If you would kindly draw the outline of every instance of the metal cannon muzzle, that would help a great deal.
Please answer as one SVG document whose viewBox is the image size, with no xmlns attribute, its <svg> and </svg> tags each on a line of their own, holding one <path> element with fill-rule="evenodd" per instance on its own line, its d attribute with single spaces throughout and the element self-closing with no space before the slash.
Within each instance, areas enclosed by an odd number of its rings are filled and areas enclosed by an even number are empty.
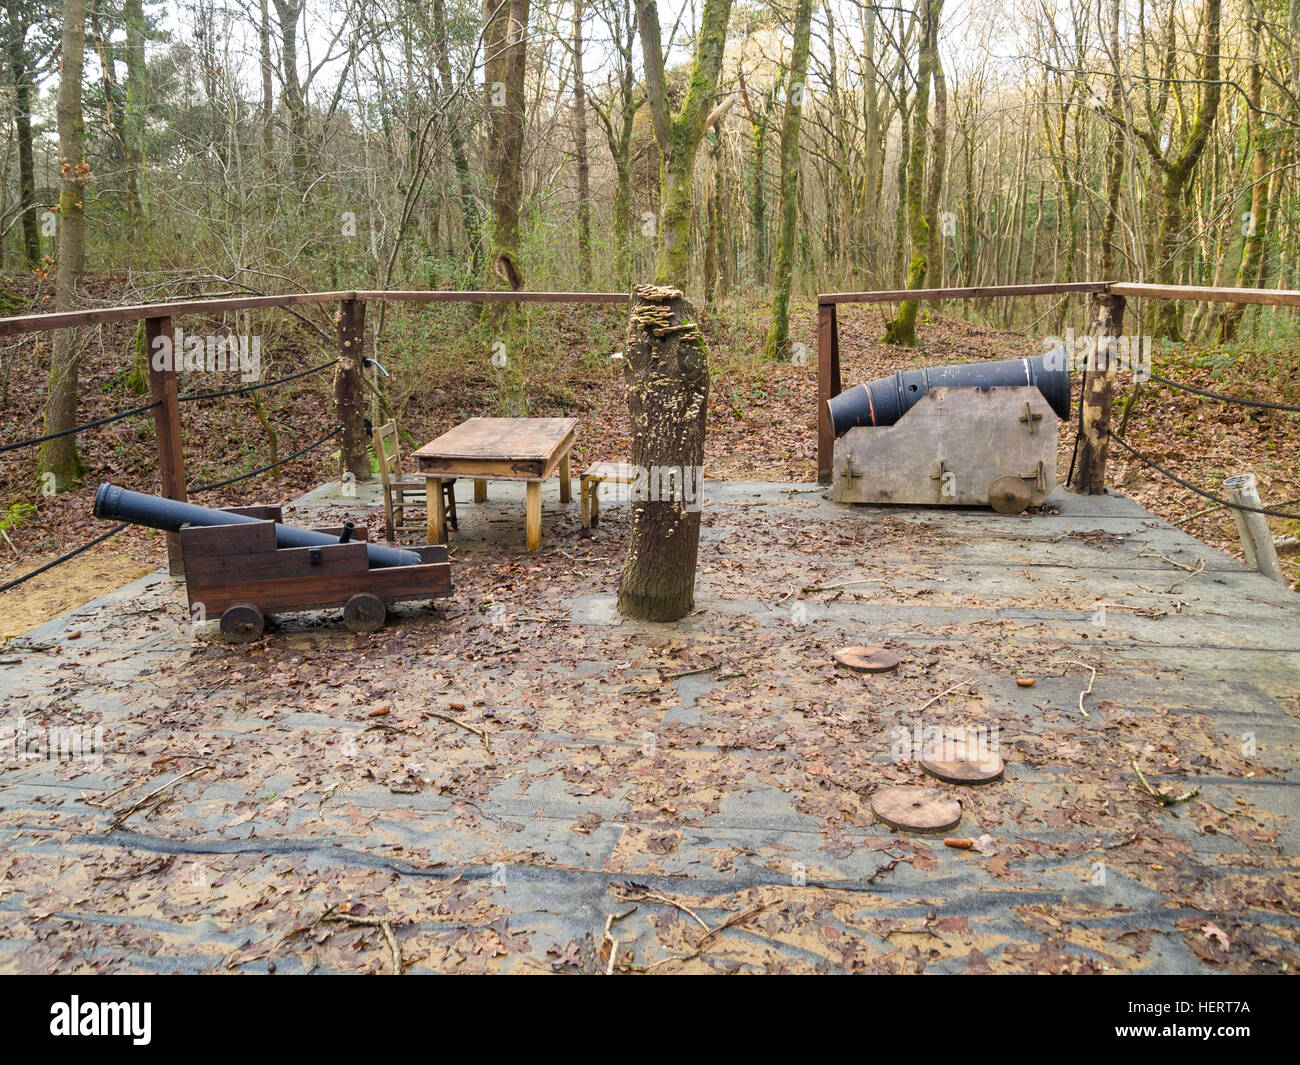
<svg viewBox="0 0 1300 1065">
<path fill-rule="evenodd" d="M 933 387 L 979 387 L 1036 386 L 1061 420 L 1069 417 L 1071 399 L 1068 373 L 1065 368 L 1048 368 L 1044 354 L 1030 358 L 941 366 L 896 373 L 849 389 L 827 402 L 827 410 L 834 435 L 838 436 L 857 426 L 892 426 Z"/>
</svg>

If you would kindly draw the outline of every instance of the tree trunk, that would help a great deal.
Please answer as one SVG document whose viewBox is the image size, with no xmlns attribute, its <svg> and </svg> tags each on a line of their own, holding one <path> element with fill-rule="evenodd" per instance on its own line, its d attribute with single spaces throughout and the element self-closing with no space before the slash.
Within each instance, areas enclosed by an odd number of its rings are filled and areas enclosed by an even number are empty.
<svg viewBox="0 0 1300 1065">
<path fill-rule="evenodd" d="M 1124 133 L 1117 121 L 1113 127 L 1107 150 L 1106 205 L 1100 238 L 1100 277 L 1106 281 L 1115 280 L 1116 249 L 1114 236 L 1118 222 L 1120 193 L 1124 167 Z M 1109 49 L 1112 62 L 1119 64 L 1120 0 L 1111 0 L 1108 31 Z M 1111 84 L 1110 105 L 1113 114 L 1121 113 L 1123 98 L 1122 75 L 1117 65 Z"/>
<path fill-rule="evenodd" d="M 261 134 L 263 158 L 263 169 L 270 171 L 273 166 L 274 140 L 274 108 L 273 71 L 270 42 L 270 33 L 268 0 L 259 0 L 259 42 L 262 95 L 261 114 Z"/>
<path fill-rule="evenodd" d="M 529 20 L 529 0 L 484 0 L 485 28 L 484 34 L 486 91 L 491 130 L 488 148 L 487 171 L 496 178 L 493 202 L 494 230 L 486 287 L 518 290 L 523 287 L 524 277 L 518 258 L 518 235 L 521 194 L 521 167 L 525 112 L 524 84 L 526 67 L 526 37 Z"/>
<path fill-rule="evenodd" d="M 1262 256 L 1269 181 L 1269 135 L 1259 118 L 1262 95 L 1262 76 L 1260 60 L 1260 39 L 1265 30 L 1252 5 L 1248 22 L 1252 48 L 1248 87 L 1249 103 L 1246 126 L 1248 138 L 1253 142 L 1253 180 L 1249 214 L 1242 224 L 1243 241 L 1241 258 L 1235 281 L 1236 287 L 1250 287 L 1258 274 Z M 1223 308 L 1218 315 L 1217 338 L 1219 342 L 1230 342 L 1236 334 L 1245 310 L 1245 304 L 1233 303 Z"/>
<path fill-rule="evenodd" d="M 460 212 L 468 246 L 471 272 L 477 277 L 483 268 L 482 221 L 474 195 L 473 182 L 466 153 L 465 138 L 461 123 L 454 121 L 450 124 L 449 135 L 453 165 L 456 172 Z M 437 64 L 442 93 L 449 99 L 455 91 L 451 65 L 445 0 L 433 0 L 432 11 Z"/>
<path fill-rule="evenodd" d="M 944 0 L 927 0 L 918 54 L 917 85 L 914 101 L 906 202 L 912 250 L 906 285 L 906 289 L 918 289 L 924 286 L 928 270 L 927 254 L 931 232 L 935 219 L 926 217 L 925 174 L 925 160 L 928 136 L 928 117 L 930 85 L 937 58 L 938 26 Z M 916 346 L 915 326 L 918 305 L 916 300 L 906 300 L 901 303 L 898 316 L 887 324 L 884 343 Z"/>
<path fill-rule="evenodd" d="M 281 52 L 283 85 L 282 100 L 289 117 L 290 151 L 293 173 L 299 188 L 304 190 L 310 185 L 307 127 L 307 111 L 297 64 L 297 23 L 302 13 L 305 0 L 274 0 L 280 25 L 282 46 Z"/>
<path fill-rule="evenodd" d="M 583 25 L 584 9 L 583 0 L 574 0 L 573 11 L 574 109 L 573 113 L 577 188 L 578 238 L 578 261 L 580 281 L 584 288 L 590 285 L 592 275 L 591 240 L 590 167 L 588 156 L 586 95 L 583 68 Z"/>
<path fill-rule="evenodd" d="M 620 580 L 618 608 L 623 616 L 654 621 L 676 621 L 692 611 L 700 526 L 699 491 L 702 487 L 706 414 L 709 383 L 707 353 L 691 307 L 677 288 L 641 285 L 634 288 L 625 347 L 626 398 L 632 425 L 631 463 L 645 478 L 632 504 L 629 545 Z M 670 478 L 675 478 L 677 491 L 661 491 Z"/>
<path fill-rule="evenodd" d="M 84 186 L 91 176 L 84 158 L 84 122 L 81 97 L 85 36 L 86 0 L 65 0 L 63 5 L 61 68 L 56 109 L 61 171 L 55 311 L 71 311 L 78 305 L 84 265 Z M 54 336 L 43 434 L 65 431 L 76 424 L 80 346 L 78 332 L 65 328 L 54 332 Z M 77 451 L 75 435 L 70 434 L 41 444 L 38 456 L 38 469 L 41 474 L 53 474 L 55 490 L 62 491 L 75 485 L 83 470 Z"/>
<path fill-rule="evenodd" d="M 925 203 L 925 214 L 929 228 L 927 251 L 927 272 L 933 287 L 942 287 L 944 282 L 943 261 L 943 228 L 937 224 L 947 161 L 948 133 L 948 101 L 947 86 L 938 46 L 938 14 L 935 19 L 931 72 L 935 109 L 934 120 L 930 132 L 931 154 L 929 175 Z M 933 306 L 937 307 L 941 301 L 935 301 Z"/>
<path fill-rule="evenodd" d="M 786 102 L 781 143 L 780 224 L 776 260 L 773 274 L 771 314 L 763 353 L 767 359 L 783 359 L 789 357 L 789 305 L 793 277 L 795 234 L 798 212 L 798 186 L 800 165 L 799 140 L 811 35 L 812 0 L 797 0 L 795 15 L 790 71 L 787 81 Z"/>
<path fill-rule="evenodd" d="M 637 15 L 642 38 L 648 99 L 660 155 L 660 208 L 655 278 L 659 283 L 683 282 L 689 275 L 692 208 L 692 182 L 698 148 L 710 118 L 710 103 L 715 93 L 722 60 L 732 0 L 705 0 L 686 92 L 680 110 L 674 115 L 669 109 L 664 72 L 664 62 L 656 4 L 651 0 L 637 0 Z"/>
<path fill-rule="evenodd" d="M 1090 334 L 1096 345 L 1096 363 L 1085 371 L 1082 389 L 1081 433 L 1077 445 L 1079 449 L 1078 475 L 1075 482 L 1085 494 L 1104 494 L 1114 383 L 1118 369 L 1114 355 L 1117 346 L 1112 342 L 1122 335 L 1125 297 L 1106 294 L 1095 294 L 1091 300 Z"/>
<path fill-rule="evenodd" d="M 1180 281 L 1183 262 L 1184 210 L 1187 188 L 1196 166 L 1208 142 L 1215 123 L 1222 89 L 1220 74 L 1221 0 L 1206 0 L 1204 17 L 1206 30 L 1204 50 L 1201 54 L 1200 93 L 1187 138 L 1178 156 L 1170 157 L 1161 146 L 1158 131 L 1147 129 L 1137 131 L 1163 180 L 1160 186 L 1155 268 L 1157 282 L 1174 285 Z M 1158 311 L 1153 332 L 1155 337 L 1178 341 L 1182 339 L 1180 301 L 1166 300 Z"/>
<path fill-rule="evenodd" d="M 147 27 L 143 7 L 143 0 L 124 0 L 123 15 L 126 27 L 126 41 L 125 54 L 127 74 L 125 100 L 123 111 L 122 138 L 127 160 L 127 183 L 130 229 L 133 244 L 143 232 L 147 198 L 143 187 L 144 161 L 143 147 L 147 110 L 147 81 L 145 61 L 145 36 Z"/>
<path fill-rule="evenodd" d="M 30 268 L 35 269 L 40 265 L 41 257 L 35 197 L 33 138 L 31 119 L 31 71 L 27 56 L 26 37 L 30 24 L 26 11 L 20 0 L 9 0 L 6 8 L 8 20 L 8 57 L 14 89 L 14 118 L 19 160 L 19 199 L 22 212 L 22 241 L 25 259 Z"/>
</svg>

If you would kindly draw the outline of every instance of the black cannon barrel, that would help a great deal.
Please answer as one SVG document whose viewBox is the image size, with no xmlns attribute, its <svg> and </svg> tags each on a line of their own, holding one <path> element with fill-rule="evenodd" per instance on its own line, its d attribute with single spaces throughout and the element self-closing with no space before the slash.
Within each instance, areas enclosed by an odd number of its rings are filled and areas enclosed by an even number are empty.
<svg viewBox="0 0 1300 1065">
<path fill-rule="evenodd" d="M 849 389 L 828 401 L 827 407 L 833 433 L 837 436 L 856 426 L 892 426 L 923 397 L 931 387 L 952 387 L 1037 386 L 1055 413 L 1064 420 L 1069 417 L 1071 397 L 1068 373 L 1065 368 L 1050 368 L 1045 364 L 1047 356 L 942 366 L 896 373 Z"/>
<path fill-rule="evenodd" d="M 223 510 L 205 507 L 129 490 L 104 482 L 98 489 L 92 513 L 98 518 L 128 522 L 161 530 L 176 532 L 185 524 L 204 526 L 256 523 L 259 519 Z M 317 531 L 276 523 L 275 534 L 278 547 L 309 547 L 340 543 L 340 537 Z M 413 552 L 367 543 L 368 560 L 371 567 L 394 567 L 422 564 L 421 556 Z"/>
</svg>

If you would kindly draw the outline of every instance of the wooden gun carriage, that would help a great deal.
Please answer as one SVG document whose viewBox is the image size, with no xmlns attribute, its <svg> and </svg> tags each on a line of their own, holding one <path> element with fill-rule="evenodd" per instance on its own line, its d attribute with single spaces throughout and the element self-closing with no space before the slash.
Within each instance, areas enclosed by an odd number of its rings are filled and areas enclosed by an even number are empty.
<svg viewBox="0 0 1300 1065">
<path fill-rule="evenodd" d="M 234 642 L 248 642 L 262 635 L 267 614 L 342 607 L 346 628 L 355 633 L 370 633 L 383 626 L 389 605 L 450 595 L 453 591 L 447 549 L 442 544 L 410 549 L 420 556 L 421 564 L 372 568 L 367 557 L 368 529 L 354 526 L 347 541 L 302 547 L 276 547 L 276 524 L 283 519 L 280 506 L 229 508 L 230 513 L 260 519 L 251 524 L 185 525 L 179 529 L 191 615 L 220 616 L 221 635 Z M 345 529 L 336 527 L 315 530 L 342 538 Z"/>
</svg>

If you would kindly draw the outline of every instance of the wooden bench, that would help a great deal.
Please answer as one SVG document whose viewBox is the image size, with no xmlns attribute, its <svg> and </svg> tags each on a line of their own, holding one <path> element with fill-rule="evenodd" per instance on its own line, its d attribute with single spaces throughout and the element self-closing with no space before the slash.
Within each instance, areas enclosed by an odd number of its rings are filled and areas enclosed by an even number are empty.
<svg viewBox="0 0 1300 1065">
<path fill-rule="evenodd" d="M 589 467 L 580 477 L 580 507 L 582 535 L 589 536 L 592 528 L 599 524 L 599 499 L 598 492 L 600 484 L 606 480 L 618 484 L 631 484 L 635 478 L 635 467 L 626 462 L 598 462 Z"/>
</svg>

